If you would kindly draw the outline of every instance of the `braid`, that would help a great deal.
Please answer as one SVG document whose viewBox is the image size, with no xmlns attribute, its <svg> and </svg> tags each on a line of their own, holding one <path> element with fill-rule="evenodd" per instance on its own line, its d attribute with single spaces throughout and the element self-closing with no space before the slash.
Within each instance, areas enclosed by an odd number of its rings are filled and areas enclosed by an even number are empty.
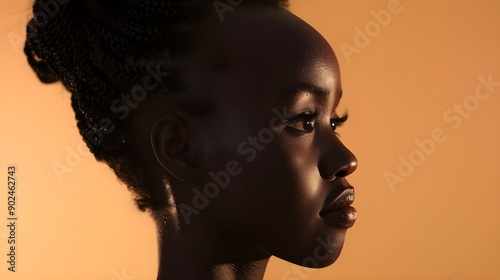
<svg viewBox="0 0 500 280">
<path fill-rule="evenodd" d="M 167 40 L 168 29 L 185 22 L 190 22 L 200 18 L 201 12 L 199 7 L 189 6 L 186 1 L 142 0 L 71 0 L 58 6 L 58 11 L 49 17 L 45 17 L 41 25 L 38 16 L 43 12 L 44 0 L 35 0 L 33 11 L 34 16 L 28 24 L 26 41 L 24 50 L 28 61 L 40 80 L 45 83 L 61 82 L 71 94 L 71 105 L 74 111 L 78 129 L 84 141 L 97 160 L 106 162 L 120 179 L 136 194 L 136 202 L 141 210 L 162 208 L 166 202 L 163 194 L 147 176 L 147 170 L 138 167 L 139 156 L 127 132 L 127 124 L 109 109 L 111 105 L 133 83 L 148 74 L 148 68 L 154 65 L 172 74 L 162 84 L 166 92 L 179 84 L 179 78 L 172 65 L 157 58 L 150 59 L 143 57 Z M 246 0 L 245 2 L 283 8 L 288 4 L 288 0 Z M 210 7 L 211 1 L 206 2 Z"/>
</svg>

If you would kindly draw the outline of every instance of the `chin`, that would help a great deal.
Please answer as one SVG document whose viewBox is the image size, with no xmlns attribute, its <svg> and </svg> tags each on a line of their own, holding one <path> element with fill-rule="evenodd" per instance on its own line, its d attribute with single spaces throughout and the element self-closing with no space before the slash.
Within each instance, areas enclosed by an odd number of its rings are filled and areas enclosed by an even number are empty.
<svg viewBox="0 0 500 280">
<path fill-rule="evenodd" d="M 311 256 L 303 259 L 301 263 L 297 264 L 304 267 L 311 268 L 322 268 L 327 267 L 333 264 L 339 257 L 342 249 L 341 248 L 337 250 L 334 250 L 330 253 L 323 255 L 319 256 L 321 257 L 315 256 L 317 257 Z"/>
<path fill-rule="evenodd" d="M 344 243 L 344 235 L 337 235 L 333 234 L 327 238 L 322 238 L 318 237 L 315 241 L 313 246 L 309 247 L 307 254 L 302 254 L 295 256 L 292 258 L 284 258 L 284 260 L 288 261 L 297 265 L 309 268 L 323 268 L 332 265 L 339 257 L 341 253 Z"/>
</svg>

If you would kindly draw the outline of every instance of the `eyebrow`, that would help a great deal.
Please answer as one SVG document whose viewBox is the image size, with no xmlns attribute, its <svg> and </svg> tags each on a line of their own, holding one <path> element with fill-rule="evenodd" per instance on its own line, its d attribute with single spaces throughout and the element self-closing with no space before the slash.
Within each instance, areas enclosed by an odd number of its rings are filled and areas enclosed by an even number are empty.
<svg viewBox="0 0 500 280">
<path fill-rule="evenodd" d="M 298 98 L 301 93 L 310 93 L 314 95 L 318 96 L 324 99 L 328 98 L 329 92 L 327 89 L 305 82 L 299 82 L 285 91 L 285 96 L 294 99 Z M 343 92 L 344 91 L 340 90 L 336 92 L 336 103 L 338 104 L 340 100 L 342 97 Z"/>
</svg>

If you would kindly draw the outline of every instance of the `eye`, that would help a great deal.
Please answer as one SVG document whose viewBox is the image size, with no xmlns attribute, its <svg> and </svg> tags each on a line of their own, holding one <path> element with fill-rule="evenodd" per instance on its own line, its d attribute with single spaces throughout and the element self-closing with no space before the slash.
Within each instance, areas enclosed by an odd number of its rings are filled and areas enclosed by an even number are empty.
<svg viewBox="0 0 500 280">
<path fill-rule="evenodd" d="M 347 113 L 343 113 L 345 114 L 341 117 L 337 116 L 334 116 L 330 121 L 331 127 L 333 131 L 335 131 L 337 127 L 341 126 L 348 118 L 348 114 Z"/>
<path fill-rule="evenodd" d="M 307 112 L 300 114 L 295 117 L 294 118 L 289 120 L 289 123 L 287 127 L 289 129 L 291 129 L 296 132 L 307 133 L 312 132 L 314 128 L 314 125 L 316 121 L 317 115 L 318 114 L 310 112 Z"/>
</svg>

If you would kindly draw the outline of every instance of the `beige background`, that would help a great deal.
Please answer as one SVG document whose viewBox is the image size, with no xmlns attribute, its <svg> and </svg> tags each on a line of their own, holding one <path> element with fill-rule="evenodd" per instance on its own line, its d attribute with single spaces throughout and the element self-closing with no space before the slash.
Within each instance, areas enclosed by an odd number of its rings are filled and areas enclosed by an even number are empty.
<svg viewBox="0 0 500 280">
<path fill-rule="evenodd" d="M 345 0 L 292 0 L 292 10 L 320 31 L 334 47 L 340 62 L 345 95 L 341 107 L 350 109 L 351 119 L 341 130 L 342 140 L 358 155 L 359 167 L 349 180 L 357 189 L 358 222 L 349 232 L 342 256 L 333 266 L 320 270 L 306 270 L 277 259 L 271 260 L 265 279 L 394 279 L 479 280 L 500 279 L 500 131 L 500 85 L 483 101 L 473 97 L 481 75 L 500 82 L 500 1 L 496 0 L 400 0 L 400 6 L 386 26 L 375 23 L 372 11 L 386 10 L 390 0 L 351 1 Z M 42 85 L 26 63 L 22 50 L 24 29 L 31 1 L 0 0 L 0 279 L 103 279 L 108 280 L 155 279 L 157 261 L 154 226 L 150 218 L 136 209 L 126 188 L 117 182 L 108 169 L 79 147 L 80 142 L 68 97 L 60 85 Z M 18 166 L 18 260 L 16 273 L 8 273 L 6 259 L 7 167 L 10 163 Z M 428 154 L 421 153 L 415 141 L 431 137 L 434 129 L 440 129 L 443 135 Z M 68 165 L 71 171 L 63 174 L 60 181 L 52 167 L 55 162 Z M 356 27 L 364 30 L 367 25 L 371 38 L 363 43 L 356 35 Z M 400 174 L 401 157 L 418 166 Z M 449 110 L 466 101 L 466 115 L 462 116 Z M 391 185 L 385 178 L 387 172 L 402 176 L 402 180 Z M 356 53 L 345 55 L 341 50 L 348 45 L 358 48 Z M 70 151 L 80 151 L 66 161 Z M 443 114 L 456 118 L 451 123 Z"/>
</svg>

